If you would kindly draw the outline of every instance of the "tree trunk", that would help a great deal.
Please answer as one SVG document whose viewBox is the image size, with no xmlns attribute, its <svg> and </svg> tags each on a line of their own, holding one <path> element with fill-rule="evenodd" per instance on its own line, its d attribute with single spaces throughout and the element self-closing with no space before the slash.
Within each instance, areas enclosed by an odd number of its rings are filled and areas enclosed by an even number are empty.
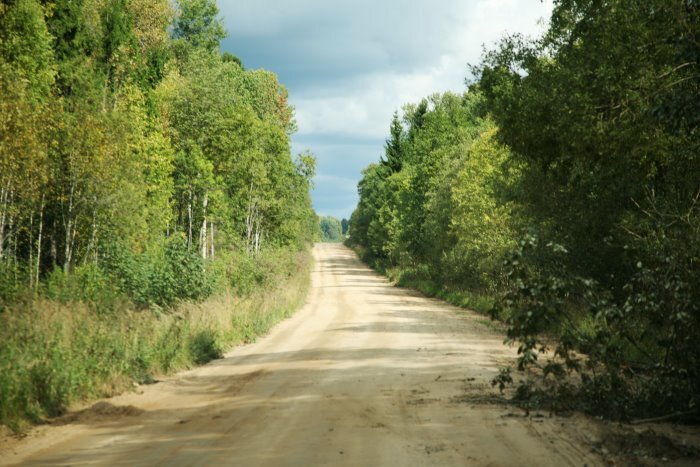
<svg viewBox="0 0 700 467">
<path fill-rule="evenodd" d="M 56 220 L 53 221 L 51 230 L 50 241 L 50 251 L 51 265 L 52 269 L 56 267 L 58 263 L 58 254 L 57 250 L 58 250 L 56 235 L 58 230 L 56 227 Z"/>
<path fill-rule="evenodd" d="M 6 186 L 0 188 L 0 260 L 2 260 L 4 256 L 5 232 L 5 228 L 8 215 L 9 208 L 9 204 L 11 199 L 10 181 L 8 179 Z"/>
<path fill-rule="evenodd" d="M 87 250 L 85 256 L 84 263 L 87 263 L 89 259 L 91 250 L 93 252 L 95 264 L 97 264 L 97 233 L 98 229 L 96 207 L 93 210 L 93 219 L 92 224 L 91 235 Z M 95 205 L 97 204 L 97 200 L 95 197 Z"/>
<path fill-rule="evenodd" d="M 34 277 L 33 270 L 33 263 L 34 265 L 33 256 L 33 221 L 34 215 L 33 210 L 30 210 L 30 217 L 29 222 L 30 222 L 28 235 L 29 239 L 29 256 L 28 260 L 29 268 L 29 290 L 34 290 L 34 285 L 33 281 Z"/>
<path fill-rule="evenodd" d="M 73 211 L 74 184 L 71 183 L 68 205 L 68 211 L 65 221 L 64 219 L 65 233 L 64 260 L 63 268 L 65 273 L 69 272 L 73 251 L 73 240 L 75 236 L 73 233 L 74 228 Z"/>
<path fill-rule="evenodd" d="M 261 227 L 261 221 L 258 215 L 256 219 L 255 227 L 254 242 L 254 251 L 256 255 L 259 253 L 261 247 L 263 234 L 263 230 Z"/>
<path fill-rule="evenodd" d="M 188 239 L 187 246 L 189 250 L 192 245 L 192 241 L 193 219 L 193 209 L 192 205 L 193 201 L 193 197 L 191 189 L 189 190 L 188 209 Z"/>
<path fill-rule="evenodd" d="M 200 234 L 201 242 L 201 250 L 202 258 L 205 259 L 207 258 L 207 213 L 208 199 L 208 195 L 205 193 L 203 201 L 203 218 L 201 230 Z"/>
<path fill-rule="evenodd" d="M 215 224 L 212 222 L 210 222 L 210 257 L 213 259 L 215 255 L 215 244 L 214 242 L 215 238 L 215 233 L 214 229 Z"/>
<path fill-rule="evenodd" d="M 18 250 L 17 232 L 15 226 L 15 221 L 14 217 L 11 212 L 8 217 L 8 231 L 7 236 L 8 250 L 12 244 L 12 259 L 14 263 L 15 267 L 15 281 L 18 281 L 17 274 L 17 248 Z"/>
<path fill-rule="evenodd" d="M 253 188 L 253 183 L 251 182 L 249 190 L 249 199 L 248 210 L 246 218 L 246 248 L 249 253 L 255 250 L 255 237 L 256 225 L 258 214 L 257 201 L 254 195 Z"/>
<path fill-rule="evenodd" d="M 45 194 L 42 194 L 41 205 L 40 203 L 39 222 L 37 244 L 36 269 L 35 270 L 35 282 L 36 290 L 37 292 L 39 287 L 40 270 L 41 262 L 42 246 L 43 224 L 43 214 L 45 198 Z"/>
</svg>

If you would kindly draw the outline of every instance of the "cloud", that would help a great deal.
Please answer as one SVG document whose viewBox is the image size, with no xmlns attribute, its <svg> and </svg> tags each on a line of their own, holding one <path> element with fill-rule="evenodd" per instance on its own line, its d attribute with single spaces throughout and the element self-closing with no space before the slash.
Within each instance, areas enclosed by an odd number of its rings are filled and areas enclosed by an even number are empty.
<svg viewBox="0 0 700 467">
<path fill-rule="evenodd" d="M 393 70 L 401 72 L 411 72 L 429 65 L 445 46 L 452 43 L 452 37 L 470 3 L 459 0 L 444 0 L 437 4 L 416 0 L 388 1 L 359 0 L 348 2 L 309 0 L 290 2 L 261 0 L 252 2 L 232 1 L 219 3 L 231 36 L 224 43 L 225 48 L 239 54 L 245 63 L 255 67 L 273 65 L 284 81 L 298 92 L 315 89 L 319 83 L 341 82 L 345 79 L 381 70 Z"/>
<path fill-rule="evenodd" d="M 553 0 L 443 0 L 432 2 L 421 0 L 397 0 L 391 1 L 361 0 L 349 1 L 303 0 L 281 2 L 277 0 L 220 0 L 219 5 L 231 36 L 223 43 L 224 49 L 238 55 L 247 67 L 271 69 L 290 90 L 290 102 L 295 106 L 299 132 L 293 138 L 295 152 L 309 147 L 318 157 L 318 173 L 313 198 L 317 212 L 348 218 L 357 200 L 355 187 L 363 167 L 379 158 L 393 112 L 430 94 L 447 91 L 460 92 L 465 89 L 464 81 L 468 74 L 467 64 L 479 62 L 483 45 L 490 47 L 506 33 L 536 34 L 544 29 L 537 21 L 550 15 Z"/>
<path fill-rule="evenodd" d="M 382 139 L 387 135 L 390 119 L 394 111 L 400 111 L 404 104 L 415 102 L 428 95 L 449 90 L 459 90 L 464 87 L 463 83 L 466 72 L 466 62 L 459 61 L 448 55 L 443 55 L 436 64 L 426 69 L 409 73 L 402 73 L 391 71 L 380 71 L 356 77 L 353 82 L 345 85 L 342 94 L 322 93 L 306 97 L 292 97 L 291 103 L 295 106 L 300 135 L 319 135 L 328 134 L 361 138 Z"/>
</svg>

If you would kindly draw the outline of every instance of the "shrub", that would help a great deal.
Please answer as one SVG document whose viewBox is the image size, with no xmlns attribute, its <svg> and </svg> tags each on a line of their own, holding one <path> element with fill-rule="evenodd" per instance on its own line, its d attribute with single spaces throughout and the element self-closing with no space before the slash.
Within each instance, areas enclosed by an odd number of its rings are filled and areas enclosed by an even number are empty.
<svg viewBox="0 0 700 467">
<path fill-rule="evenodd" d="M 46 297 L 64 303 L 72 301 L 81 301 L 89 304 L 102 311 L 112 309 L 119 297 L 119 292 L 103 269 L 94 263 L 89 263 L 75 267 L 71 273 L 66 274 L 62 268 L 56 267 L 45 280 L 44 287 Z"/>
<path fill-rule="evenodd" d="M 656 236 L 649 230 L 630 254 L 636 261 L 636 269 L 621 289 L 605 287 L 594 281 L 570 273 L 567 268 L 567 249 L 554 243 L 543 244 L 534 236 L 526 236 L 507 262 L 511 284 L 494 309 L 494 314 L 502 317 L 507 310 L 508 339 L 519 342 L 518 369 L 540 368 L 550 400 L 558 393 L 570 395 L 571 374 L 579 374 L 581 383 L 573 392 L 578 396 L 578 408 L 616 418 L 663 415 L 673 412 L 697 414 L 700 397 L 700 354 L 696 341 L 700 328 L 700 308 L 696 277 L 694 244 L 679 250 L 672 230 L 666 229 L 665 234 Z"/>
</svg>

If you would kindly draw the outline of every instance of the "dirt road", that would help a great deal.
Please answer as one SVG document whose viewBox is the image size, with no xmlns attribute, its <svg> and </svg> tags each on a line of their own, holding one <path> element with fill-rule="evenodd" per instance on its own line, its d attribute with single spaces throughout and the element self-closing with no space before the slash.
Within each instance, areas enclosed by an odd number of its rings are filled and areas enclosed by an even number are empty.
<svg viewBox="0 0 700 467">
<path fill-rule="evenodd" d="M 359 262 L 351 251 L 341 245 L 316 245 L 312 289 L 306 304 L 294 317 L 278 325 L 266 338 L 231 351 L 225 358 L 124 395 L 94 404 L 92 408 L 68 418 L 65 425 L 46 427 L 1 455 L 0 463 L 31 465 L 171 465 L 310 466 L 317 465 L 378 466 L 461 465 L 596 465 L 602 462 L 590 452 L 586 427 L 575 419 L 527 418 L 502 405 L 482 403 L 478 400 L 493 392 L 488 381 L 515 351 L 502 345 L 503 338 L 483 324 L 483 318 L 394 287 Z"/>
</svg>

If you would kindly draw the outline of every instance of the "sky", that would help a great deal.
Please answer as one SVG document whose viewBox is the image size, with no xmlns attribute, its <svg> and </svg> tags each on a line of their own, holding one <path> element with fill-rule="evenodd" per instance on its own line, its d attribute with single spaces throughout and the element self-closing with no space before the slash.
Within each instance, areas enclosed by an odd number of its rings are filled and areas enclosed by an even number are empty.
<svg viewBox="0 0 700 467">
<path fill-rule="evenodd" d="M 292 152 L 296 154 L 308 149 L 317 157 L 317 169 L 312 196 L 317 214 L 349 219 L 358 199 L 357 186 L 363 168 L 380 158 L 393 113 L 408 103 L 414 103 L 436 92 L 464 92 L 469 64 L 478 64 L 484 46 L 491 48 L 504 34 L 520 33 L 533 36 L 541 33 L 552 9 L 552 0 L 219 0 L 218 4 L 229 36 L 222 42 L 222 49 L 239 56 L 248 69 L 263 68 L 275 72 L 290 92 L 290 102 L 295 108 L 298 131 L 292 136 Z"/>
</svg>

